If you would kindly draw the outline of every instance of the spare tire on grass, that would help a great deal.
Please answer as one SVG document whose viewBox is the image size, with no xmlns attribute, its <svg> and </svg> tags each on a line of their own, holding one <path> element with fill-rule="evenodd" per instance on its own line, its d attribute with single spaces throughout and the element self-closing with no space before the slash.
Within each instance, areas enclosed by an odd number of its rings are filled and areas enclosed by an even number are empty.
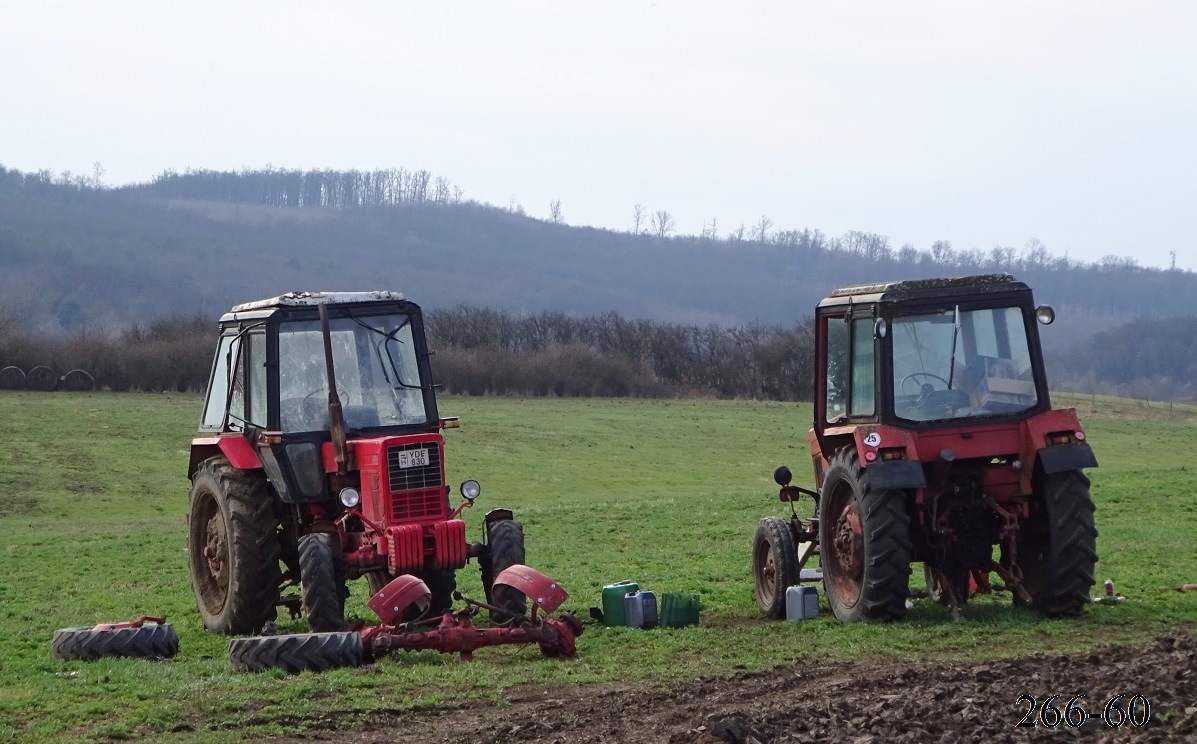
<svg viewBox="0 0 1197 744">
<path fill-rule="evenodd" d="M 361 635 L 356 632 L 330 632 L 326 633 L 310 633 L 238 638 L 232 639 L 229 644 L 228 655 L 232 669 L 239 672 L 259 672 L 277 668 L 292 673 L 307 671 L 322 671 L 343 667 L 357 667 L 363 663 L 364 655 Z"/>
<path fill-rule="evenodd" d="M 53 657 L 58 659 L 91 661 L 106 657 L 120 657 L 162 659 L 174 657 L 178 653 L 179 641 L 177 633 L 170 623 L 158 624 L 147 623 L 140 626 L 111 629 L 71 628 L 57 630 L 52 638 L 51 649 Z"/>
</svg>

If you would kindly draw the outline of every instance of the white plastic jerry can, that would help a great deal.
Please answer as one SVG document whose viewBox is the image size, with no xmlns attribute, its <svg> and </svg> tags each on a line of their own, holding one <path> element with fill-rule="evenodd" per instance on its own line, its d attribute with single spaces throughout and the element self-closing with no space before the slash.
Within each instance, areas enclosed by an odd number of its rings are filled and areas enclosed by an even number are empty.
<svg viewBox="0 0 1197 744">
<path fill-rule="evenodd" d="M 791 586 L 786 589 L 786 620 L 803 620 L 816 618 L 819 612 L 818 607 L 818 592 L 816 587 L 810 586 Z"/>
<path fill-rule="evenodd" d="M 658 623 L 657 599 L 654 592 L 642 590 L 627 594 L 624 598 L 624 610 L 626 625 L 629 627 L 646 629 L 655 627 Z"/>
</svg>

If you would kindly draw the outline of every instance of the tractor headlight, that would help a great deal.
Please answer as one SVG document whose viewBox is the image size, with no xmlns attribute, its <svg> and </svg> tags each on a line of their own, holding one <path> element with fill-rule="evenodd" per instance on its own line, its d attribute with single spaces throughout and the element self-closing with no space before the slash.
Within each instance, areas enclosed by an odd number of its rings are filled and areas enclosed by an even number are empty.
<svg viewBox="0 0 1197 744">
<path fill-rule="evenodd" d="M 478 481 L 471 479 L 462 482 L 460 486 L 461 495 L 469 502 L 473 502 L 480 494 L 481 487 Z"/>
<path fill-rule="evenodd" d="M 346 508 L 353 508 L 359 505 L 361 501 L 361 496 L 359 491 L 350 487 L 342 489 L 339 493 L 339 499 Z"/>
<path fill-rule="evenodd" d="M 1043 305 L 1036 308 L 1035 314 L 1038 322 L 1044 325 L 1050 325 L 1055 319 L 1055 313 L 1053 308 L 1047 305 Z"/>
</svg>

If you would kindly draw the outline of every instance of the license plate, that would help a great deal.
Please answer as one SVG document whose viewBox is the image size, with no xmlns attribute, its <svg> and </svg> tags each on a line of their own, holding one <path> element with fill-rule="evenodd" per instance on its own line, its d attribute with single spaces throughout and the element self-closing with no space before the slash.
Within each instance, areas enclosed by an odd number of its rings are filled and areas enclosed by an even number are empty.
<svg viewBox="0 0 1197 744">
<path fill-rule="evenodd" d="M 416 449 L 414 450 L 406 450 L 398 452 L 398 459 L 399 467 L 404 469 L 414 467 L 428 466 L 429 462 L 428 450 L 424 449 Z"/>
</svg>

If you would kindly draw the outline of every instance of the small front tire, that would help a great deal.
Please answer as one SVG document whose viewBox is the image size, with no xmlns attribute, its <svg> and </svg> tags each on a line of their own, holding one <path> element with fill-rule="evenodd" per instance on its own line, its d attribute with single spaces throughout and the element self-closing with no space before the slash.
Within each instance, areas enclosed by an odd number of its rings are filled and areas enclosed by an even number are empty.
<svg viewBox="0 0 1197 744">
<path fill-rule="evenodd" d="M 786 600 L 785 594 L 788 587 L 798 583 L 800 573 L 798 567 L 796 550 L 789 523 L 779 517 L 768 517 L 759 522 L 754 538 L 752 567 L 755 599 L 759 609 L 767 618 L 780 619 L 785 616 Z"/>
<path fill-rule="evenodd" d="M 327 533 L 308 533 L 299 539 L 299 555 L 301 582 L 301 607 L 312 633 L 328 633 L 340 631 L 344 628 L 344 606 L 346 587 L 338 566 L 338 556 L 334 554 L 332 537 Z"/>
<path fill-rule="evenodd" d="M 489 559 L 483 565 L 483 581 L 488 600 L 492 604 L 502 609 L 501 613 L 491 610 L 491 622 L 498 624 L 508 622 L 512 617 L 527 614 L 526 597 L 513 587 L 504 585 L 493 586 L 494 579 L 506 569 L 514 565 L 525 564 L 526 559 L 522 524 L 512 520 L 500 520 L 487 524 Z"/>
</svg>

